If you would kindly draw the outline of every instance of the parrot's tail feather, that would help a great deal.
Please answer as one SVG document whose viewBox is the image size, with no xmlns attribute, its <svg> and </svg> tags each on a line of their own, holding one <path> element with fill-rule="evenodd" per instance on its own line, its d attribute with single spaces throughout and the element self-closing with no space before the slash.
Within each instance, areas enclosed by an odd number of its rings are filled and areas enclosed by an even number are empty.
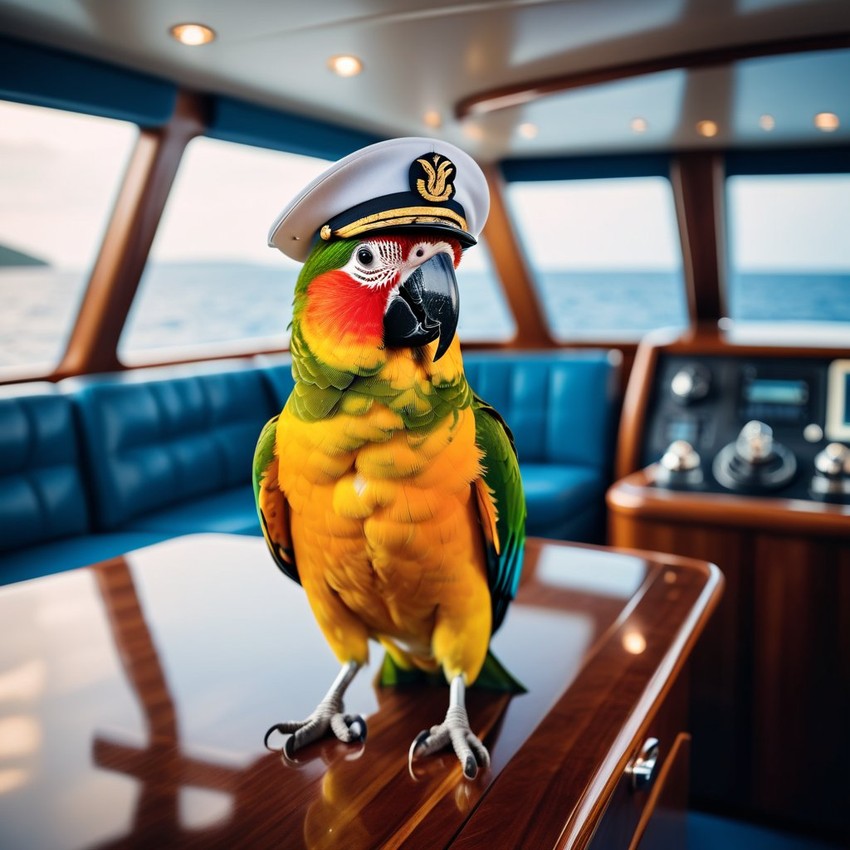
<svg viewBox="0 0 850 850">
<path fill-rule="evenodd" d="M 426 684 L 448 686 L 441 671 L 431 673 L 417 669 L 406 669 L 398 665 L 389 655 L 385 653 L 377 684 L 383 687 L 387 687 L 426 683 Z M 506 669 L 489 649 L 484 664 L 472 687 L 516 694 L 526 693 L 527 689 Z"/>
<path fill-rule="evenodd" d="M 527 688 L 509 672 L 489 649 L 480 674 L 474 683 L 473 687 L 517 694 L 527 693 Z"/>
</svg>

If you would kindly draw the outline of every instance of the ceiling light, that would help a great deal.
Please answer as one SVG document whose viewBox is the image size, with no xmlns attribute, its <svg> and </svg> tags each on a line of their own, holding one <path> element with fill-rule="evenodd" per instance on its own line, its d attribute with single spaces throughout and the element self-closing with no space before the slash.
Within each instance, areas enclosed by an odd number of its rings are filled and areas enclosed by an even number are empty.
<svg viewBox="0 0 850 850">
<path fill-rule="evenodd" d="M 442 124 L 442 120 L 439 112 L 431 110 L 427 112 L 423 115 L 423 120 L 426 126 L 433 128 L 439 128 Z"/>
<path fill-rule="evenodd" d="M 474 141 L 481 141 L 484 137 L 484 133 L 481 127 L 477 124 L 470 122 L 468 122 L 463 125 L 462 131 L 466 137 Z"/>
<path fill-rule="evenodd" d="M 537 125 L 533 123 L 527 122 L 519 125 L 517 128 L 518 133 L 524 138 L 529 139 L 534 139 L 538 134 L 539 130 Z"/>
<path fill-rule="evenodd" d="M 714 121 L 708 120 L 701 120 L 696 125 L 697 132 L 704 137 L 709 138 L 716 136 L 718 132 L 718 126 Z"/>
<path fill-rule="evenodd" d="M 212 42 L 216 37 L 215 31 L 206 25 L 198 23 L 183 23 L 171 27 L 169 31 L 173 38 L 174 38 L 182 44 L 188 46 L 200 46 Z"/>
<path fill-rule="evenodd" d="M 820 112 L 814 118 L 814 124 L 816 128 L 823 132 L 833 132 L 838 129 L 840 125 L 840 121 L 838 117 L 835 113 L 827 112 Z"/>
<path fill-rule="evenodd" d="M 644 118 L 640 117 L 636 117 L 631 120 L 630 125 L 631 130 L 635 133 L 644 133 L 648 128 L 648 122 Z"/>
<path fill-rule="evenodd" d="M 331 57 L 328 61 L 328 67 L 339 76 L 344 77 L 352 77 L 357 75 L 363 70 L 363 65 L 360 59 L 352 55 L 337 55 Z"/>
<path fill-rule="evenodd" d="M 760 128 L 765 131 L 768 132 L 772 131 L 775 127 L 775 120 L 773 116 L 768 114 L 764 114 L 760 116 L 758 123 Z"/>
</svg>

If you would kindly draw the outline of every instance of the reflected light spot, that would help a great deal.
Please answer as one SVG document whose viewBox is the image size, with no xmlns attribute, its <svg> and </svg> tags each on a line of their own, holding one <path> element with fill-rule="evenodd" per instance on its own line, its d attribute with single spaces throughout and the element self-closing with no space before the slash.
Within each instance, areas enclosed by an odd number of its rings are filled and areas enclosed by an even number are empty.
<svg viewBox="0 0 850 850">
<path fill-rule="evenodd" d="M 676 583 L 677 579 L 677 574 L 673 570 L 669 570 L 664 573 L 664 579 L 665 583 L 671 584 Z"/>
<path fill-rule="evenodd" d="M 44 692 L 46 680 L 46 667 L 43 659 L 32 659 L 0 674 L 0 701 L 7 700 L 33 700 Z"/>
<path fill-rule="evenodd" d="M 823 112 L 817 114 L 814 118 L 814 124 L 817 129 L 823 132 L 833 132 L 838 129 L 840 125 L 840 121 L 838 117 L 835 113 L 827 112 Z"/>
<path fill-rule="evenodd" d="M 363 69 L 363 65 L 361 61 L 358 57 L 351 55 L 334 55 L 328 61 L 328 67 L 340 77 L 352 77 L 358 75 Z"/>
<path fill-rule="evenodd" d="M 633 132 L 638 134 L 646 132 L 648 128 L 648 122 L 644 118 L 640 117 L 634 117 L 630 123 L 630 127 Z"/>
<path fill-rule="evenodd" d="M 178 802 L 179 820 L 182 827 L 189 829 L 203 829 L 230 818 L 233 812 L 233 800 L 231 795 L 219 791 L 191 786 L 186 786 L 179 789 Z"/>
<path fill-rule="evenodd" d="M 0 770 L 0 794 L 8 793 L 24 785 L 29 779 L 29 772 L 18 768 L 13 769 L 6 769 Z"/>
<path fill-rule="evenodd" d="M 442 125 L 442 120 L 439 112 L 432 110 L 430 110 L 423 115 L 423 121 L 427 127 L 438 128 Z"/>
<path fill-rule="evenodd" d="M 25 715 L 6 717 L 0 721 L 0 755 L 7 757 L 16 757 L 30 755 L 40 748 L 42 737 L 40 727 L 33 717 Z"/>
<path fill-rule="evenodd" d="M 701 120 L 696 125 L 697 132 L 702 136 L 708 138 L 716 136 L 718 132 L 718 126 L 715 121 L 707 120 Z"/>
<path fill-rule="evenodd" d="M 629 631 L 624 634 L 622 640 L 623 648 L 629 653 L 635 655 L 642 654 L 646 648 L 646 639 L 640 632 L 634 631 Z"/>
<path fill-rule="evenodd" d="M 765 114 L 760 116 L 758 123 L 760 128 L 765 131 L 768 132 L 772 131 L 775 127 L 775 120 L 773 116 L 768 114 Z"/>
<path fill-rule="evenodd" d="M 517 131 L 523 138 L 529 139 L 533 139 L 537 137 L 539 130 L 536 124 L 526 122 L 518 126 Z"/>
<path fill-rule="evenodd" d="M 212 42 L 216 37 L 215 31 L 211 28 L 203 24 L 197 23 L 186 23 L 176 25 L 170 28 L 169 32 L 178 42 L 186 46 L 200 46 Z"/>
</svg>

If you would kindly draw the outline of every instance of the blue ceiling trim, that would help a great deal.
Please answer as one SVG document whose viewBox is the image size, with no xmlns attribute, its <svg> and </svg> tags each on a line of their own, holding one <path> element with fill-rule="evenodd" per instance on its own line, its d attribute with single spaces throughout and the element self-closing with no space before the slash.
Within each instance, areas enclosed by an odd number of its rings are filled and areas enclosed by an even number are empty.
<svg viewBox="0 0 850 850">
<path fill-rule="evenodd" d="M 727 154 L 725 160 L 725 172 L 727 176 L 740 175 L 807 174 L 850 173 L 850 147 L 836 147 L 835 148 L 805 149 L 787 149 L 781 150 L 734 152 Z"/>
<path fill-rule="evenodd" d="M 134 122 L 143 126 L 159 126 L 165 124 L 173 114 L 178 87 L 161 79 L 57 50 L 0 37 L 0 98 L 13 101 L 85 113 Z"/>
<path fill-rule="evenodd" d="M 528 181 L 540 181 L 659 176 L 668 178 L 670 173 L 670 157 L 666 155 L 623 155 L 544 158 L 518 158 L 505 160 L 500 165 L 505 180 L 509 182 Z"/>
<path fill-rule="evenodd" d="M 214 99 L 211 119 L 205 135 L 223 140 L 329 159 L 337 159 L 362 147 L 382 140 L 382 137 L 316 120 L 273 110 L 226 97 L 219 97 Z"/>
</svg>

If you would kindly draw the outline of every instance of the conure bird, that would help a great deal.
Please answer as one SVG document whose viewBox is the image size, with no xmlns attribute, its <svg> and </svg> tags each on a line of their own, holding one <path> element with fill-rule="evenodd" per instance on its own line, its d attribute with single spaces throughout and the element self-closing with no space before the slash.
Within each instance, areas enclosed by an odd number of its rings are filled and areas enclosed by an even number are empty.
<svg viewBox="0 0 850 850">
<path fill-rule="evenodd" d="M 284 749 L 287 755 L 330 732 L 345 743 L 366 739 L 365 720 L 345 713 L 343 695 L 358 670 L 368 662 L 370 638 L 386 650 L 384 671 L 392 682 L 397 671 L 441 672 L 450 685 L 448 710 L 443 721 L 416 736 L 409 753 L 410 762 L 451 744 L 468 779 L 490 763 L 487 750 L 471 730 L 465 706 L 465 690 L 482 675 L 509 688 L 515 683 L 488 651 L 491 636 L 500 625 L 519 582 L 525 533 L 525 504 L 513 439 L 501 416 L 472 392 L 465 378 L 457 334 L 458 292 L 454 271 L 462 256 L 461 241 L 445 228 L 419 228 L 316 241 L 297 280 L 291 329 L 292 372 L 296 383 L 281 413 L 266 424 L 257 443 L 253 470 L 254 492 L 263 532 L 274 559 L 285 574 L 302 585 L 323 634 L 343 668 L 313 713 L 304 720 L 277 724 L 268 731 L 288 734 Z"/>
</svg>

